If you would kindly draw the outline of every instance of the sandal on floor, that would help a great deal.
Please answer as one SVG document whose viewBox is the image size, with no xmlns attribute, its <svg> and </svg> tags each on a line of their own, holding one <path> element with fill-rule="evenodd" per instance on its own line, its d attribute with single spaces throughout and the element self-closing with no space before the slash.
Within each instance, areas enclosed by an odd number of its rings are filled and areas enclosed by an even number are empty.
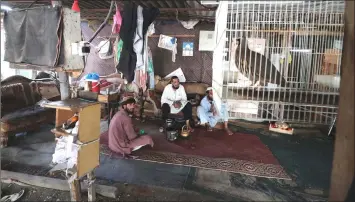
<svg viewBox="0 0 355 202">
<path fill-rule="evenodd" d="M 20 198 L 21 198 L 24 193 L 24 190 L 21 190 L 21 191 L 15 194 L 9 195 L 2 197 L 0 201 L 3 202 L 12 202 L 16 201 Z"/>
</svg>

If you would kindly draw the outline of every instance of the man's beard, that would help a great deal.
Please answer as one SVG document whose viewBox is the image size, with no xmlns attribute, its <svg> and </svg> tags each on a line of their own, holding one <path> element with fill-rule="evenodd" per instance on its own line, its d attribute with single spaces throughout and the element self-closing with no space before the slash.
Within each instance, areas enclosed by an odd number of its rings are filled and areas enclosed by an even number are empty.
<svg viewBox="0 0 355 202">
<path fill-rule="evenodd" d="M 206 97 L 211 101 L 213 101 L 213 97 L 209 96 Z"/>
<path fill-rule="evenodd" d="M 123 109 L 129 114 L 133 114 L 134 112 L 134 110 L 130 110 L 126 108 L 127 109 Z"/>
<path fill-rule="evenodd" d="M 179 84 L 176 88 L 174 85 L 172 86 L 176 91 L 179 87 Z"/>
</svg>

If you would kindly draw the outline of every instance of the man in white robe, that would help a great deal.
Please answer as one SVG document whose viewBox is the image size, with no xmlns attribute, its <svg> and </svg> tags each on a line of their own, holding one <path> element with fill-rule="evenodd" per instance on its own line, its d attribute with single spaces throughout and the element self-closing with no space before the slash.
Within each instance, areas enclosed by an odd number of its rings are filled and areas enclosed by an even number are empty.
<svg viewBox="0 0 355 202">
<path fill-rule="evenodd" d="M 162 114 L 163 120 L 167 119 L 169 114 L 177 114 L 180 112 L 182 112 L 184 116 L 185 121 L 189 131 L 192 132 L 193 130 L 190 125 L 190 121 L 192 118 L 192 106 L 190 102 L 188 102 L 186 93 L 184 88 L 181 84 L 180 86 L 179 80 L 177 76 L 173 76 L 170 83 L 165 87 L 161 98 L 162 110 Z"/>
<path fill-rule="evenodd" d="M 200 120 L 200 125 L 205 125 L 208 131 L 212 131 L 215 126 L 216 126 L 218 122 L 224 122 L 224 128 L 228 135 L 232 135 L 234 133 L 228 129 L 228 113 L 227 108 L 222 108 L 221 113 L 218 113 L 218 111 L 215 105 L 215 103 L 213 99 L 213 92 L 212 87 L 208 87 L 206 91 L 206 96 L 201 100 L 200 105 L 197 109 L 197 114 Z"/>
</svg>

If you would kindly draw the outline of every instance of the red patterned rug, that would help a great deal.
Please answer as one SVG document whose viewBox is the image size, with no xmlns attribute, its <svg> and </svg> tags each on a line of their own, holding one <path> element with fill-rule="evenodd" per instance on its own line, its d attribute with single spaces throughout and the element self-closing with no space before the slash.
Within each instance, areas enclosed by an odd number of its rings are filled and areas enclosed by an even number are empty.
<svg viewBox="0 0 355 202">
<path fill-rule="evenodd" d="M 269 178 L 286 179 L 291 179 L 287 174 L 267 147 L 261 141 L 257 136 L 253 135 L 238 133 L 230 136 L 221 131 L 207 132 L 201 129 L 196 129 L 194 133 L 187 139 L 180 139 L 172 143 L 168 142 L 163 134 L 158 132 L 150 133 L 154 141 L 154 148 L 146 147 L 134 152 L 133 155 L 138 156 L 139 160 L 169 164 L 180 165 L 238 173 L 249 175 Z M 105 131 L 101 136 L 101 153 L 114 157 L 119 158 L 122 156 L 113 153 L 107 146 L 108 137 Z"/>
</svg>

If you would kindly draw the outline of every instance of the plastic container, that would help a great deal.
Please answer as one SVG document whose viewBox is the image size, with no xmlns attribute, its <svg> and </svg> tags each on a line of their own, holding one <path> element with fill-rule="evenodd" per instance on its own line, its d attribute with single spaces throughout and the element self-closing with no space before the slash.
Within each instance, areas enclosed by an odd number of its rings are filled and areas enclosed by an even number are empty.
<svg viewBox="0 0 355 202">
<path fill-rule="evenodd" d="M 100 85 L 99 81 L 92 81 L 92 90 L 90 91 L 97 93 L 101 92 L 100 91 Z"/>
</svg>

